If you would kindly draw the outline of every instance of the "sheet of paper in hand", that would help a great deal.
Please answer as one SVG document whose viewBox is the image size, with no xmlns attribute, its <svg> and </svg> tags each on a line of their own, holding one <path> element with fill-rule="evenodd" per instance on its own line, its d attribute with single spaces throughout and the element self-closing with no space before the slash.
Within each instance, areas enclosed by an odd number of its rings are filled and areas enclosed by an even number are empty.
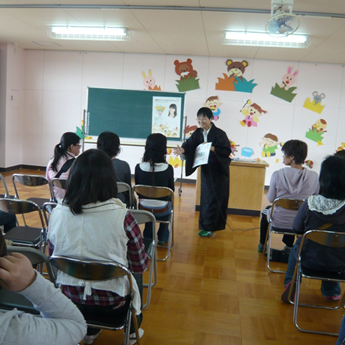
<svg viewBox="0 0 345 345">
<path fill-rule="evenodd" d="M 212 143 L 210 142 L 206 142 L 208 143 L 203 143 L 197 146 L 195 153 L 193 168 L 197 166 L 203 165 L 208 163 L 208 160 Z"/>
</svg>

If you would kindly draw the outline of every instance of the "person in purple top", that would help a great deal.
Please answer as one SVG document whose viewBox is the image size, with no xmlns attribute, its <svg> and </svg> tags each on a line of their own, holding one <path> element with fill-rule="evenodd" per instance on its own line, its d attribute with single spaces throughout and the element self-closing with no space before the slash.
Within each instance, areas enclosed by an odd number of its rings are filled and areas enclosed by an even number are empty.
<svg viewBox="0 0 345 345">
<path fill-rule="evenodd" d="M 267 198 L 269 202 L 273 202 L 276 198 L 285 198 L 304 199 L 319 192 L 318 173 L 307 169 L 302 166 L 307 156 L 308 147 L 305 142 L 298 140 L 289 140 L 282 146 L 283 158 L 283 163 L 288 167 L 275 171 L 272 175 L 269 190 L 267 194 Z M 287 210 L 277 206 L 274 211 L 274 217 L 272 226 L 283 229 L 292 229 L 293 221 L 297 213 L 296 211 Z M 271 205 L 262 212 L 260 228 L 260 242 L 258 246 L 258 251 L 262 252 L 264 247 L 271 211 Z M 294 235 L 284 235 L 283 241 L 286 245 L 285 249 L 288 253 L 290 251 L 294 241 Z"/>
</svg>

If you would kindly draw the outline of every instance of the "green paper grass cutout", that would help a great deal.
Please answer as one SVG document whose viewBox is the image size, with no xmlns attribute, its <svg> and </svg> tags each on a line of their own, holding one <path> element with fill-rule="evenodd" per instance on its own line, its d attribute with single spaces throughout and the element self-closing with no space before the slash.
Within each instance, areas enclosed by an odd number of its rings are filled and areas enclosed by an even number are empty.
<svg viewBox="0 0 345 345">
<path fill-rule="evenodd" d="M 252 93 L 253 90 L 256 85 L 257 87 L 257 84 L 252 82 L 254 82 L 254 79 L 247 81 L 244 77 L 243 80 L 242 80 L 236 77 L 235 76 L 236 81 L 234 84 L 235 91 L 240 92 Z"/>
<path fill-rule="evenodd" d="M 313 141 L 318 143 L 318 145 L 322 145 L 322 141 L 323 139 L 322 133 L 318 133 L 316 130 L 309 129 L 305 136 L 309 139 Z"/>
<path fill-rule="evenodd" d="M 196 76 L 192 77 L 190 76 L 186 76 L 188 77 L 181 79 L 183 80 L 176 80 L 177 84 L 176 85 L 177 87 L 180 92 L 193 90 L 198 89 L 200 88 L 199 81 L 199 79 L 195 79 L 198 77 Z"/>
<path fill-rule="evenodd" d="M 276 83 L 274 87 L 272 87 L 271 92 L 271 94 L 286 101 L 291 103 L 294 98 L 297 94 L 293 93 L 293 91 L 298 87 L 292 87 L 287 90 L 286 91 L 284 87 L 281 87 Z"/>
<path fill-rule="evenodd" d="M 74 133 L 78 135 L 80 139 L 83 139 L 83 125 L 82 128 L 76 127 L 76 132 Z"/>
</svg>

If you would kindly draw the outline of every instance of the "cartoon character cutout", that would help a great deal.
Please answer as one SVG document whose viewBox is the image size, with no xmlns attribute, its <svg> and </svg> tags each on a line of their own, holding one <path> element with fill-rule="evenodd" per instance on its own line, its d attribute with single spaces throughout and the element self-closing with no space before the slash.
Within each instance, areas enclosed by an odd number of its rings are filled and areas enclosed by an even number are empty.
<svg viewBox="0 0 345 345">
<path fill-rule="evenodd" d="M 218 97 L 219 96 L 212 96 L 208 98 L 205 103 L 205 106 L 211 109 L 212 113 L 213 113 L 214 121 L 217 121 L 219 118 L 219 114 L 220 116 L 221 111 L 219 108 L 220 103 Z"/>
<path fill-rule="evenodd" d="M 231 59 L 227 59 L 225 65 L 226 63 L 228 75 L 223 72 L 223 78 L 218 77 L 218 81 L 215 86 L 216 90 L 235 91 L 251 93 L 253 89 L 257 84 L 253 83 L 254 79 L 249 81 L 246 80 L 243 76 L 244 73 L 249 64 L 246 60 L 241 61 L 234 61 Z"/>
<path fill-rule="evenodd" d="M 297 70 L 292 73 L 292 68 L 290 67 L 288 67 L 288 72 L 283 76 L 282 81 L 281 88 L 285 87 L 283 88 L 286 90 L 287 90 L 294 84 L 296 79 L 296 75 L 298 74 L 298 70 Z"/>
<path fill-rule="evenodd" d="M 262 114 L 266 114 L 267 112 L 268 111 L 262 109 L 258 104 L 254 103 L 252 104 L 251 100 L 247 99 L 246 103 L 244 105 L 241 110 L 241 113 L 245 116 L 244 120 L 240 121 L 241 126 L 246 127 L 244 126 L 251 127 L 256 127 L 258 126 L 259 118 Z"/>
<path fill-rule="evenodd" d="M 325 106 L 326 105 L 321 105 L 322 100 L 326 97 L 324 93 L 322 93 L 318 94 L 318 91 L 314 91 L 312 94 L 313 98 L 312 102 L 309 97 L 306 100 L 303 106 L 303 107 L 320 114 L 323 110 Z"/>
<path fill-rule="evenodd" d="M 313 169 L 314 162 L 311 160 L 307 160 L 306 159 L 305 164 L 308 168 Z"/>
<path fill-rule="evenodd" d="M 336 149 L 336 152 L 343 151 L 345 150 L 345 142 L 342 142 L 340 146 Z"/>
<path fill-rule="evenodd" d="M 318 119 L 311 127 L 308 131 L 305 136 L 309 139 L 313 141 L 317 142 L 318 146 L 323 145 L 322 141 L 324 137 L 323 136 L 324 133 L 326 132 L 327 124 L 326 120 L 322 119 Z"/>
<path fill-rule="evenodd" d="M 161 87 L 156 85 L 154 77 L 152 75 L 152 71 L 153 70 L 149 69 L 149 73 L 147 77 L 144 71 L 142 71 L 142 75 L 144 79 L 143 80 L 144 89 L 147 90 L 161 90 Z"/>
<path fill-rule="evenodd" d="M 276 135 L 269 133 L 267 133 L 263 138 L 261 144 L 260 142 L 260 146 L 262 146 L 262 150 L 261 155 L 263 157 L 272 157 L 276 155 L 276 151 L 281 144 L 279 143 L 278 138 Z"/>
<path fill-rule="evenodd" d="M 294 98 L 297 94 L 293 93 L 293 91 L 297 89 L 297 87 L 293 87 L 291 86 L 295 83 L 297 74 L 298 74 L 298 69 L 293 72 L 292 71 L 292 67 L 288 67 L 287 73 L 283 75 L 282 80 L 282 82 L 279 86 L 277 82 L 273 88 L 272 86 L 271 93 L 271 94 L 275 96 L 291 103 Z"/>
<path fill-rule="evenodd" d="M 189 139 L 197 128 L 199 128 L 195 125 L 191 126 L 187 125 L 185 131 L 185 139 Z"/>
<path fill-rule="evenodd" d="M 180 76 L 180 80 L 177 80 L 177 87 L 180 92 L 192 90 L 200 88 L 199 81 L 197 78 L 198 75 L 196 69 L 195 71 L 192 64 L 192 60 L 189 58 L 185 61 L 181 62 L 178 60 L 174 60 L 176 74 Z"/>
<path fill-rule="evenodd" d="M 237 144 L 233 141 L 229 139 L 231 152 L 230 157 L 231 157 L 235 156 L 236 152 L 238 152 L 237 146 L 238 147 L 241 145 L 235 145 Z"/>
</svg>

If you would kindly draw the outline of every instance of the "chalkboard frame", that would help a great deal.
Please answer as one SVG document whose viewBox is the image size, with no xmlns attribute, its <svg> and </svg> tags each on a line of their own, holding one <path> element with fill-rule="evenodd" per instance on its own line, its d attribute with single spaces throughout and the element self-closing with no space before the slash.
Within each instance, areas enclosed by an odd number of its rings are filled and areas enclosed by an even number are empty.
<svg viewBox="0 0 345 345">
<path fill-rule="evenodd" d="M 137 139 L 146 139 L 148 135 L 152 133 L 152 109 L 153 97 L 176 97 L 181 98 L 180 131 L 179 138 L 167 137 L 169 141 L 182 141 L 183 135 L 183 126 L 185 102 L 185 93 L 177 92 L 152 91 L 140 90 L 114 89 L 108 88 L 88 87 L 87 102 L 87 117 L 85 127 L 85 136 L 97 136 L 104 131 L 111 131 L 117 134 L 120 138 Z"/>
</svg>

